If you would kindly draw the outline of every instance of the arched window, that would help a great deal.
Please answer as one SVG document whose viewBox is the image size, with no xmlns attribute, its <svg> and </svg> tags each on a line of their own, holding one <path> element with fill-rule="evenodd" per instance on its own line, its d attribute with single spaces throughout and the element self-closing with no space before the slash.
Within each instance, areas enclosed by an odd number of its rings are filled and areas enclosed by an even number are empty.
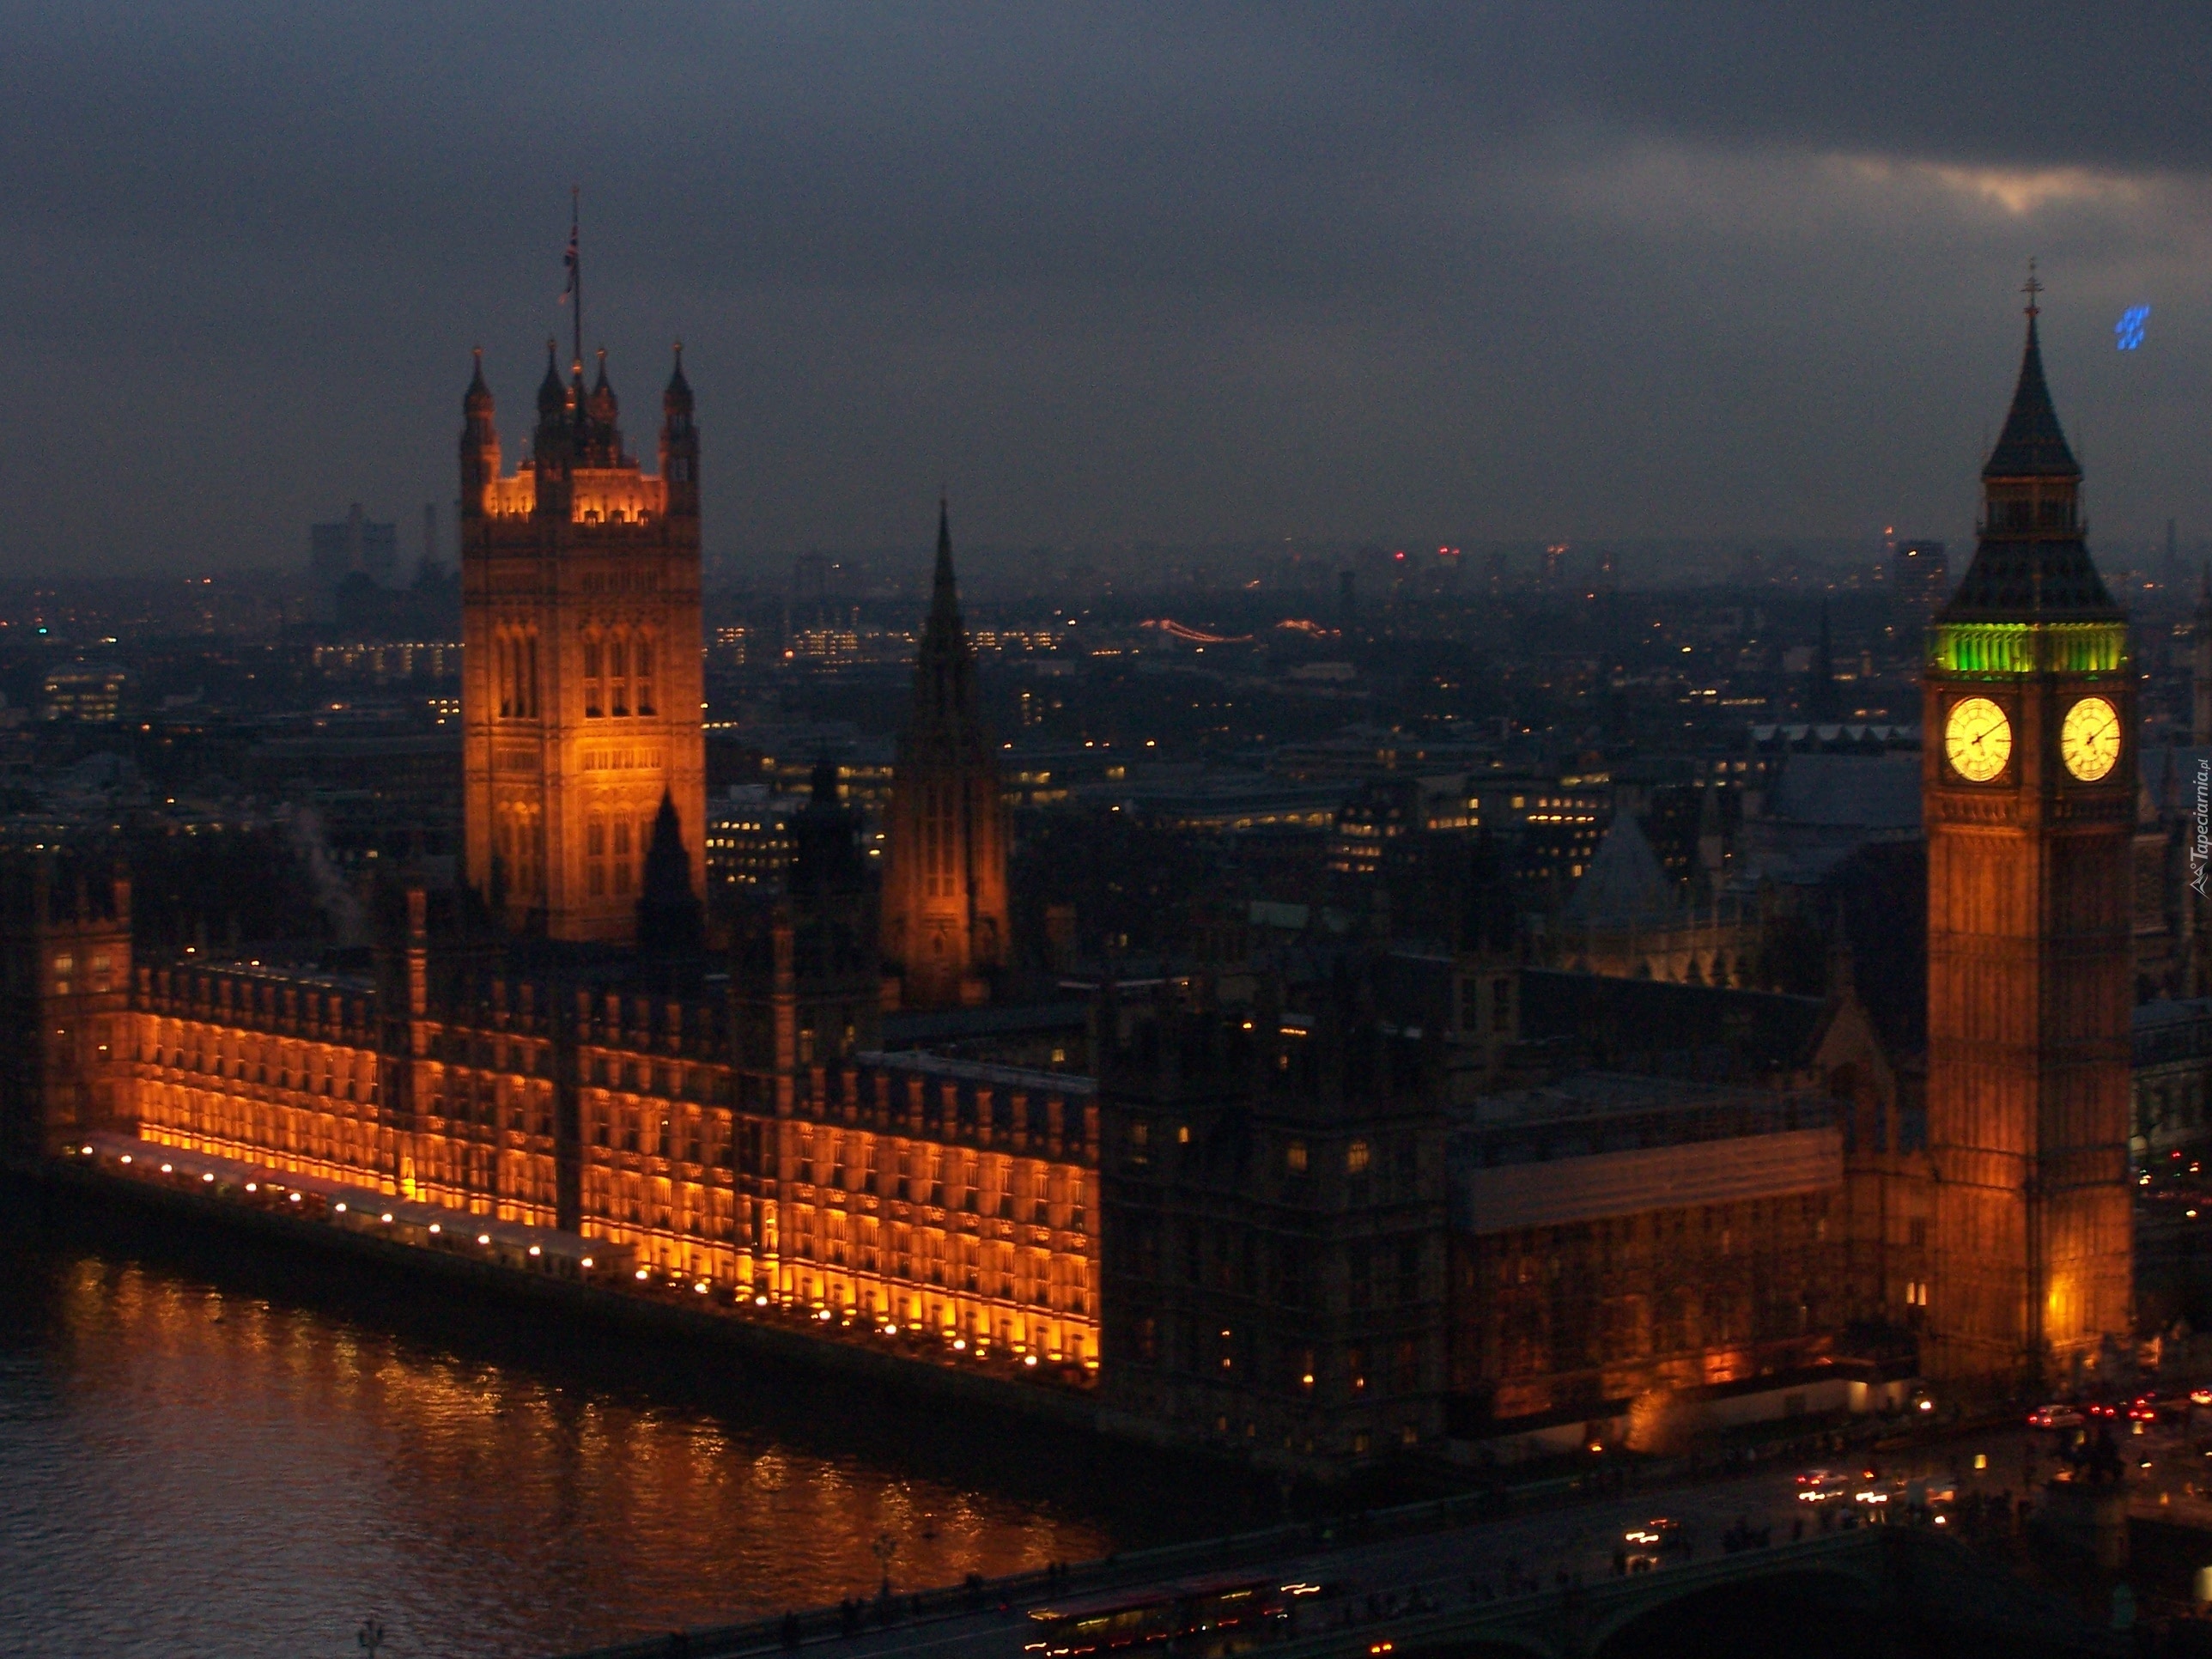
<svg viewBox="0 0 2212 1659">
<path fill-rule="evenodd" d="M 614 819 L 612 828 L 612 857 L 614 870 L 614 891 L 617 896 L 627 896 L 632 891 L 631 837 L 631 823 L 626 816 L 618 815 Z"/>
<path fill-rule="evenodd" d="M 533 629 L 525 635 L 520 663 L 521 682 L 518 701 L 520 711 L 528 719 L 538 718 L 538 638 Z"/>
<path fill-rule="evenodd" d="M 636 714 L 648 717 L 656 712 L 653 648 L 650 635 L 641 633 L 634 643 L 635 705 Z"/>
<path fill-rule="evenodd" d="M 626 640 L 618 635 L 608 641 L 606 645 L 611 713 L 615 717 L 624 717 L 630 712 L 629 675 L 629 657 Z"/>
<path fill-rule="evenodd" d="M 605 708 L 603 672 L 603 647 L 597 635 L 586 635 L 582 647 L 582 659 L 585 691 L 585 714 L 587 718 L 602 717 Z"/>
<path fill-rule="evenodd" d="M 603 817 L 593 813 L 587 818 L 586 830 L 586 883 L 588 895 L 592 896 L 603 896 L 606 890 L 606 825 Z"/>
<path fill-rule="evenodd" d="M 514 714 L 511 665 L 512 642 L 504 633 L 494 635 L 493 670 L 498 718 L 511 718 Z"/>
</svg>

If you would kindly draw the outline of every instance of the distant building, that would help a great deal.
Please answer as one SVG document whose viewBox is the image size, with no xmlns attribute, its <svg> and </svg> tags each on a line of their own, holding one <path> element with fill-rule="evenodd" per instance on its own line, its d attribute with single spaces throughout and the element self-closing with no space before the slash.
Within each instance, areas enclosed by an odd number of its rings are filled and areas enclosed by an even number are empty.
<svg viewBox="0 0 2212 1659">
<path fill-rule="evenodd" d="M 129 677 L 123 666 L 110 663 L 76 663 L 54 668 L 46 676 L 42 688 L 41 712 L 46 720 L 106 724 L 118 720 L 122 695 Z"/>
<path fill-rule="evenodd" d="M 1462 831 L 1471 828 L 1471 813 L 1464 776 L 1455 774 L 1442 776 L 1401 775 L 1369 781 L 1335 812 L 1328 851 L 1329 869 L 1342 874 L 1372 875 L 1381 869 L 1389 843 L 1405 836 L 1432 831 Z"/>
<path fill-rule="evenodd" d="M 343 520 L 310 526 L 309 575 L 314 589 L 319 620 L 332 619 L 338 590 L 352 577 L 360 576 L 382 588 L 393 585 L 398 568 L 397 523 L 368 520 L 360 503 L 355 502 Z"/>
<path fill-rule="evenodd" d="M 706 861 L 710 891 L 726 896 L 746 890 L 769 891 L 780 890 L 794 848 L 790 821 L 805 802 L 799 797 L 776 794 L 763 785 L 737 786 L 708 799 L 706 824 Z"/>
<path fill-rule="evenodd" d="M 1899 543 L 1893 554 L 1891 576 L 1893 592 L 1901 611 L 1923 618 L 1932 614 L 1948 595 L 1948 582 L 1945 543 L 1923 539 Z"/>
</svg>

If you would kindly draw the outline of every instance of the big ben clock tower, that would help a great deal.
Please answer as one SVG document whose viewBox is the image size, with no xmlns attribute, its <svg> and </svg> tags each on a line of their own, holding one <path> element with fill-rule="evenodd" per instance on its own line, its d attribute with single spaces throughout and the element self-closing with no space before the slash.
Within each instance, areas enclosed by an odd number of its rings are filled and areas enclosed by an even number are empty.
<svg viewBox="0 0 2212 1659">
<path fill-rule="evenodd" d="M 2132 1233 L 2129 1171 L 2131 864 L 2136 731 L 2124 618 L 2089 559 L 2080 510 L 2081 472 L 2055 415 L 2043 371 L 2032 274 L 2024 361 L 2003 432 L 1983 471 L 1984 509 L 1974 562 L 1929 632 L 1924 685 L 1923 804 L 1929 858 L 1928 1130 L 1937 1182 L 1936 1255 L 1923 1365 L 1931 1376 L 1993 1384 L 2060 1380 L 2132 1328 Z"/>
</svg>

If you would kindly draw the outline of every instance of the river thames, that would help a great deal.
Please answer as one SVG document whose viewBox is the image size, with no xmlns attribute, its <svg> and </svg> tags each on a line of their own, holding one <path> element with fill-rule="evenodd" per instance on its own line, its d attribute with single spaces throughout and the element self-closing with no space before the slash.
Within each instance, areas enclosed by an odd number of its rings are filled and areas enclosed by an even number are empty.
<svg viewBox="0 0 2212 1659">
<path fill-rule="evenodd" d="M 1246 1511 L 1160 1488 L 1107 1453 L 950 1421 L 941 1413 L 791 1375 L 740 1376 L 727 1355 L 611 1352 L 597 1332 L 552 1328 L 337 1269 L 289 1277 L 225 1246 L 157 1247 L 0 1235 L 0 1654 L 357 1656 L 356 1633 L 373 1613 L 390 1632 L 386 1655 L 538 1655 L 872 1592 L 887 1547 L 894 1584 L 921 1586 L 1085 1558 L 1244 1522 Z"/>
</svg>

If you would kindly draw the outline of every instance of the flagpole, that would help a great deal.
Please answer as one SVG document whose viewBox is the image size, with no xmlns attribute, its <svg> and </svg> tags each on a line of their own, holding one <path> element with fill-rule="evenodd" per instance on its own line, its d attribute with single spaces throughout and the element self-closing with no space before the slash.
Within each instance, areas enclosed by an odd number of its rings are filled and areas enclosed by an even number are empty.
<svg viewBox="0 0 2212 1659">
<path fill-rule="evenodd" d="M 577 373 L 580 374 L 581 359 L 581 301 L 580 225 L 580 187 L 572 184 L 572 234 L 570 246 L 572 262 L 571 276 L 574 296 L 574 362 Z"/>
</svg>

